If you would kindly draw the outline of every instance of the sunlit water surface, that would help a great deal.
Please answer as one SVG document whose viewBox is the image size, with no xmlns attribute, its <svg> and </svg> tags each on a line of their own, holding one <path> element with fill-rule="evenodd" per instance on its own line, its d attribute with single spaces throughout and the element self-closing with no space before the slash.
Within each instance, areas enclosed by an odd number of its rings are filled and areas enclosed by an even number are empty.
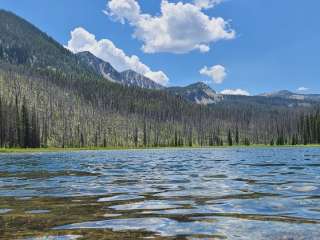
<svg viewBox="0 0 320 240">
<path fill-rule="evenodd" d="M 229 239 L 233 240 L 244 239 L 252 240 L 267 239 L 284 240 L 309 239 L 320 239 L 320 148 L 236 148 L 234 149 L 193 149 L 106 151 L 92 151 L 65 153 L 49 153 L 0 155 L 0 238 L 7 239 L 133 239 L 144 238 L 153 239 Z"/>
</svg>

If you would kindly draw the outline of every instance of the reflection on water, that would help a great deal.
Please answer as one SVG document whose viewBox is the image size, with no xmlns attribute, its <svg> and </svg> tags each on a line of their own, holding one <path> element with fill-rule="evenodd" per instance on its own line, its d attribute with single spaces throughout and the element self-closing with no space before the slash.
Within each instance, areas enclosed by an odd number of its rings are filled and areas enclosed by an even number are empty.
<svg viewBox="0 0 320 240">
<path fill-rule="evenodd" d="M 29 210 L 31 211 L 27 211 L 24 213 L 31 214 L 43 214 L 51 212 L 48 210 Z"/>
<path fill-rule="evenodd" d="M 75 240 L 80 238 L 83 236 L 77 235 L 66 235 L 64 236 L 52 236 L 38 237 L 28 238 L 25 240 Z"/>
<path fill-rule="evenodd" d="M 57 229 L 68 229 L 91 228 L 111 228 L 116 231 L 125 230 L 146 230 L 159 233 L 164 236 L 189 235 L 199 234 L 208 235 L 213 235 L 216 231 L 216 226 L 208 222 L 200 222 L 196 221 L 188 222 L 180 222 L 166 218 L 159 218 L 138 218 L 122 219 L 110 220 L 91 222 L 87 222 L 78 224 L 74 224 L 56 228 Z"/>
<path fill-rule="evenodd" d="M 52 153 L 0 155 L 0 238 L 9 239 L 135 239 L 141 238 L 170 239 L 177 237 L 181 239 L 216 239 L 247 240 L 272 239 L 279 240 L 320 239 L 320 148 L 246 148 L 244 149 L 192 149 L 109 151 L 93 151 L 66 153 Z"/>
<path fill-rule="evenodd" d="M 98 199 L 98 202 L 105 202 L 116 201 L 133 200 L 144 198 L 143 196 L 135 195 L 118 195 L 111 197 L 107 197 Z"/>
<path fill-rule="evenodd" d="M 13 210 L 11 209 L 0 209 L 0 214 L 4 214 L 9 212 Z"/>
</svg>

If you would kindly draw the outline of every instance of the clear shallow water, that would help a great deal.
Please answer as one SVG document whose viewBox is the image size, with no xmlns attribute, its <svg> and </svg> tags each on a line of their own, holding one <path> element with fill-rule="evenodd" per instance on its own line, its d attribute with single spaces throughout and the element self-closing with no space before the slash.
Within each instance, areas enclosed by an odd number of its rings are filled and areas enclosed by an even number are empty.
<svg viewBox="0 0 320 240">
<path fill-rule="evenodd" d="M 0 236 L 1 236 L 1 222 L 5 223 L 2 229 L 2 234 L 13 239 L 69 239 L 98 239 L 109 238 L 120 239 L 153 237 L 158 239 L 179 237 L 183 239 L 274 239 L 278 240 L 313 239 L 320 239 L 320 148 L 245 148 L 243 149 L 213 149 L 145 150 L 57 153 L 0 155 Z M 18 228 L 17 221 L 21 224 Z"/>
</svg>

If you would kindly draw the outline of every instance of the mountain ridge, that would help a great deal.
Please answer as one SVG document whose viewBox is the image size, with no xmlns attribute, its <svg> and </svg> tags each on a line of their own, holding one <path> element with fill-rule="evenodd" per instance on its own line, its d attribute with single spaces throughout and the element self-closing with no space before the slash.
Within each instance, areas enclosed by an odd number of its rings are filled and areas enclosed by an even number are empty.
<svg viewBox="0 0 320 240">
<path fill-rule="evenodd" d="M 258 96 L 278 98 L 301 100 L 301 101 L 305 100 L 310 101 L 320 101 L 320 94 L 307 94 L 297 93 L 287 90 L 282 90 L 278 91 L 269 93 L 265 93 L 258 95 Z"/>
<path fill-rule="evenodd" d="M 179 95 L 192 102 L 194 102 L 198 104 L 205 105 L 214 104 L 223 100 L 223 96 L 221 94 L 217 94 L 215 90 L 214 90 L 204 83 L 202 82 L 198 82 L 186 86 L 184 87 L 170 87 L 166 89 L 168 91 L 173 94 L 178 95 Z"/>
<path fill-rule="evenodd" d="M 240 102 L 244 99 L 251 99 L 252 101 L 256 101 L 258 97 L 264 97 L 269 99 L 274 98 L 278 98 L 287 100 L 307 101 L 307 102 L 312 101 L 316 102 L 320 101 L 320 95 L 316 94 L 301 94 L 292 92 L 288 90 L 282 90 L 274 92 L 260 94 L 246 98 L 241 95 L 230 95 L 218 93 L 209 86 L 201 81 L 184 86 L 179 86 L 165 87 L 160 85 L 138 73 L 129 69 L 119 73 L 111 64 L 97 57 L 89 52 L 81 52 L 76 55 L 81 57 L 85 64 L 87 64 L 92 67 L 94 71 L 110 81 L 118 83 L 131 87 L 137 87 L 158 90 L 164 90 L 174 95 L 183 97 L 187 101 L 202 105 L 206 105 L 217 104 L 232 99 L 233 102 L 236 97 Z M 293 102 L 289 102 L 286 106 L 293 106 Z"/>
<path fill-rule="evenodd" d="M 76 54 L 81 60 L 85 64 L 89 66 L 99 75 L 110 81 L 118 83 L 130 87 L 138 87 L 142 88 L 158 90 L 160 89 L 164 89 L 164 87 L 150 79 L 130 69 L 120 72 L 115 69 L 110 63 L 103 60 L 91 53 L 87 51 L 83 52 L 80 52 Z"/>
</svg>

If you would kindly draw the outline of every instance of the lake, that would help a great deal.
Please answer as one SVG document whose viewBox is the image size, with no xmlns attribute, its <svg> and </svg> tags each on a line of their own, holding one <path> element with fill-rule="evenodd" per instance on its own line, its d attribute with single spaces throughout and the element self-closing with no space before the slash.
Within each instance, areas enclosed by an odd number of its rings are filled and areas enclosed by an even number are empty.
<svg viewBox="0 0 320 240">
<path fill-rule="evenodd" d="M 218 148 L 216 149 L 172 149 L 150 150 L 62 152 L 56 153 L 0 154 L 0 238 L 7 239 L 56 239 L 60 240 L 81 239 L 210 239 L 253 240 L 268 239 L 281 240 L 320 239 L 320 148 Z"/>
</svg>

